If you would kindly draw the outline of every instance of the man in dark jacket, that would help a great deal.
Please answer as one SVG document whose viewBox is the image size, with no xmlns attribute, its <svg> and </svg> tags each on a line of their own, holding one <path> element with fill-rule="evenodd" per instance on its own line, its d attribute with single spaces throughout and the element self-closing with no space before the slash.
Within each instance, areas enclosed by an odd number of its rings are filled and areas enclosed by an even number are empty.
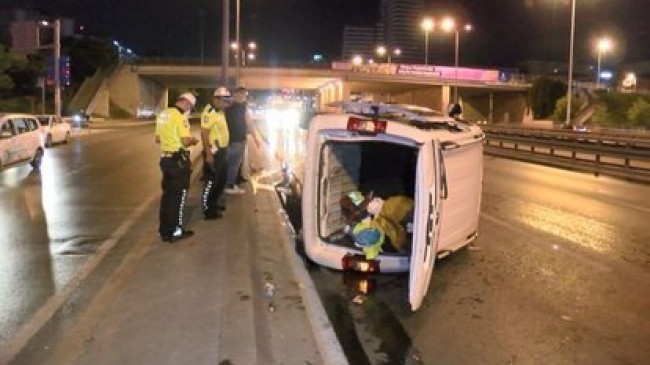
<svg viewBox="0 0 650 365">
<path fill-rule="evenodd" d="M 248 133 L 252 135 L 256 144 L 259 146 L 259 142 L 255 133 L 251 115 L 246 103 L 247 91 L 244 87 L 239 87 L 234 90 L 233 97 L 233 102 L 230 106 L 226 108 L 226 119 L 230 137 L 230 141 L 228 151 L 228 168 L 225 192 L 228 194 L 242 194 L 246 191 L 238 186 L 237 181 L 245 150 Z"/>
</svg>

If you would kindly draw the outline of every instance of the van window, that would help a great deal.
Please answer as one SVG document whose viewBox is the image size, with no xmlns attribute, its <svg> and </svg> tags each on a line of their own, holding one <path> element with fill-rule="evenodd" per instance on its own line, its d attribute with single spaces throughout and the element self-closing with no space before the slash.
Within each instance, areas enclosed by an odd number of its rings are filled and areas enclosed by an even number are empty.
<svg viewBox="0 0 650 365">
<path fill-rule="evenodd" d="M 26 133 L 32 130 L 32 128 L 28 120 L 21 118 L 14 118 L 16 119 L 12 119 L 17 134 L 21 134 Z"/>
<path fill-rule="evenodd" d="M 39 116 L 41 117 L 37 117 L 38 120 L 41 126 L 47 127 L 49 124 L 49 117 L 43 116 Z"/>
<path fill-rule="evenodd" d="M 39 128 L 39 124 L 37 120 L 35 119 L 29 118 L 28 120 L 27 118 L 27 123 L 30 130 L 31 131 L 38 130 Z"/>
<path fill-rule="evenodd" d="M 319 188 L 318 211 L 319 232 L 322 240 L 341 245 L 353 245 L 353 242 L 342 235 L 346 222 L 341 207 L 341 198 L 346 194 L 352 191 L 359 191 L 367 197 L 372 191 L 374 197 L 385 199 L 397 196 L 405 196 L 412 199 L 415 194 L 415 181 L 418 149 L 411 146 L 394 143 L 371 141 L 329 141 L 323 147 L 320 158 L 319 179 L 322 183 Z"/>
<path fill-rule="evenodd" d="M 2 126 L 0 133 L 1 138 L 9 138 L 13 136 L 14 134 L 13 124 L 12 124 L 11 120 L 7 120 Z"/>
</svg>

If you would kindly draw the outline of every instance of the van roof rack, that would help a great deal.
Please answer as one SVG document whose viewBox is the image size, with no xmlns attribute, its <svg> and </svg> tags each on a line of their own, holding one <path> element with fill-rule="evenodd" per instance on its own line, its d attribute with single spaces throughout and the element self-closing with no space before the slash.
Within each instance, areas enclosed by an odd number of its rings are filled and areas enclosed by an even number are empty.
<svg viewBox="0 0 650 365">
<path fill-rule="evenodd" d="M 358 102 L 336 102 L 329 105 L 339 107 L 346 113 L 356 114 L 368 117 L 378 118 L 378 117 L 401 121 L 420 129 L 430 130 L 439 129 L 444 129 L 453 132 L 460 132 L 468 130 L 468 123 L 458 119 L 450 117 L 438 111 L 428 108 L 409 104 L 387 103 Z"/>
</svg>

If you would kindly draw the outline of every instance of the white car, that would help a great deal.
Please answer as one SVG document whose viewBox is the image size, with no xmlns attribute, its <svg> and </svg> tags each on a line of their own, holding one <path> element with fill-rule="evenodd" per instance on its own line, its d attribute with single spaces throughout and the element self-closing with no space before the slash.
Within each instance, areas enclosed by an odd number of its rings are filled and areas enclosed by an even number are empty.
<svg viewBox="0 0 650 365">
<path fill-rule="evenodd" d="M 39 115 L 37 117 L 41 127 L 42 140 L 45 147 L 50 147 L 54 144 L 59 142 L 68 143 L 71 137 L 71 126 L 69 123 L 54 115 Z"/>
<path fill-rule="evenodd" d="M 41 164 L 44 151 L 42 145 L 39 123 L 36 117 L 32 115 L 22 114 L 0 114 L 0 170 L 23 163 L 30 163 L 34 169 L 39 169 Z"/>
<path fill-rule="evenodd" d="M 427 291 L 435 260 L 467 245 L 477 237 L 483 173 L 483 131 L 478 127 L 462 123 L 433 110 L 411 105 L 351 103 L 344 107 L 344 113 L 317 115 L 310 123 L 307 143 L 302 194 L 302 234 L 307 256 L 317 263 L 335 269 L 381 273 L 409 272 L 409 300 L 412 310 L 418 309 Z M 354 221 L 358 214 L 364 219 L 365 208 L 350 215 L 350 205 L 344 203 L 344 196 L 350 196 L 351 192 L 363 194 L 357 201 L 370 195 L 381 198 L 386 205 L 388 201 L 412 201 L 410 213 L 385 228 L 386 238 L 391 231 L 402 233 L 401 249 L 397 250 L 384 243 L 384 236 L 381 230 L 375 230 L 375 241 L 382 247 L 370 257 L 362 239 L 363 225 L 350 226 L 350 218 Z M 383 208 L 376 217 L 383 217 Z M 367 213 L 373 214 L 368 204 Z"/>
</svg>

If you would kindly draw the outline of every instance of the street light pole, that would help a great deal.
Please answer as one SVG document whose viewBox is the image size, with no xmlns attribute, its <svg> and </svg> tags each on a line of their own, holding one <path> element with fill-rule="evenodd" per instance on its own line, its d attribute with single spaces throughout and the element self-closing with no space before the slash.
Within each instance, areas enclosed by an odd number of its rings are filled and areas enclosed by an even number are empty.
<svg viewBox="0 0 650 365">
<path fill-rule="evenodd" d="M 429 31 L 425 31 L 425 65 L 428 65 L 428 39 Z"/>
<path fill-rule="evenodd" d="M 576 5 L 576 0 L 571 0 L 571 18 L 570 41 L 569 59 L 568 76 L 567 99 L 567 110 L 566 117 L 565 126 L 569 126 L 571 122 L 571 106 L 572 94 L 573 72 L 574 47 L 575 29 Z"/>
<path fill-rule="evenodd" d="M 241 0 L 236 0 L 236 43 L 239 50 L 243 49 L 240 43 L 240 29 L 241 23 L 240 25 L 241 15 Z M 236 58 L 236 86 L 239 86 L 240 80 L 240 69 L 242 61 L 241 60 L 241 54 L 238 50 Z"/>
<path fill-rule="evenodd" d="M 221 85 L 228 85 L 228 74 L 230 54 L 230 37 L 229 30 L 230 8 L 230 4 L 229 0 L 223 0 L 222 37 L 222 56 L 221 79 Z"/>
<path fill-rule="evenodd" d="M 596 84 L 596 88 L 600 88 L 600 79 L 602 59 L 604 53 L 610 50 L 612 43 L 610 39 L 606 37 L 598 39 L 596 46 L 597 50 L 597 65 Z"/>
<path fill-rule="evenodd" d="M 57 117 L 61 117 L 61 91 L 60 68 L 61 49 L 60 34 L 60 19 L 56 19 L 54 22 L 54 104 L 54 112 Z"/>
<path fill-rule="evenodd" d="M 454 99 L 455 103 L 458 103 L 458 78 L 459 56 L 459 40 L 460 36 L 459 31 L 456 27 L 455 32 L 455 53 L 454 74 Z"/>
<path fill-rule="evenodd" d="M 596 83 L 596 88 L 599 89 L 600 85 L 600 81 L 601 65 L 602 55 L 603 51 L 600 49 L 598 49 L 597 54 L 597 64 Z"/>
<path fill-rule="evenodd" d="M 429 18 L 424 18 L 420 24 L 420 26 L 424 31 L 424 64 L 427 65 L 429 64 L 429 34 L 433 29 L 434 24 L 433 23 L 433 19 Z"/>
<path fill-rule="evenodd" d="M 422 29 L 425 31 L 425 65 L 428 65 L 428 50 L 429 32 L 433 31 L 434 24 L 433 20 L 430 18 L 424 18 L 421 24 Z"/>
<path fill-rule="evenodd" d="M 200 25 L 200 64 L 203 65 L 204 63 L 204 12 L 202 8 L 200 11 L 199 9 Z"/>
</svg>

